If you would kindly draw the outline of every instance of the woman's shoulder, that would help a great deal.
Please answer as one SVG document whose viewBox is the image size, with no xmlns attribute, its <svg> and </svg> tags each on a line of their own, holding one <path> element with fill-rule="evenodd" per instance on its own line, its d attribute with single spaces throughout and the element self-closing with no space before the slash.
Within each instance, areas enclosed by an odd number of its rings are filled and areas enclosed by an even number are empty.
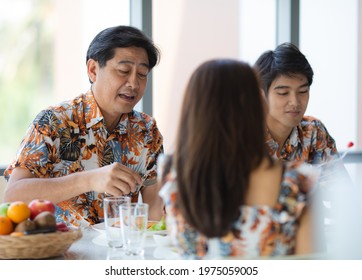
<svg viewBox="0 0 362 280">
<path fill-rule="evenodd" d="M 284 169 L 283 178 L 281 186 L 280 196 L 279 196 L 277 209 L 278 209 L 282 212 L 288 213 L 288 216 L 298 218 L 302 212 L 304 207 L 308 202 L 310 198 L 316 187 L 317 179 L 318 181 L 319 172 L 316 168 L 304 162 L 300 161 L 296 161 L 294 162 L 288 162 L 284 163 Z"/>
<path fill-rule="evenodd" d="M 292 161 L 290 162 L 285 162 L 284 165 L 283 180 L 283 184 L 288 186 L 293 185 L 297 190 L 301 192 L 306 193 L 310 192 L 313 187 L 316 183 L 318 179 L 319 175 L 318 169 L 309 164 L 308 164 L 303 161 Z"/>
</svg>

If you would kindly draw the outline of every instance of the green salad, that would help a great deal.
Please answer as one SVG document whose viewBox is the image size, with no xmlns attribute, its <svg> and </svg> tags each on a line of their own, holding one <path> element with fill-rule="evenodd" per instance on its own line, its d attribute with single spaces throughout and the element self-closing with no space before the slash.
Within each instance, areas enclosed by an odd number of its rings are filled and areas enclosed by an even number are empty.
<svg viewBox="0 0 362 280">
<path fill-rule="evenodd" d="M 166 230 L 166 223 L 164 217 L 162 217 L 160 221 L 156 223 L 155 223 L 151 226 L 147 229 L 150 231 L 157 231 Z"/>
</svg>

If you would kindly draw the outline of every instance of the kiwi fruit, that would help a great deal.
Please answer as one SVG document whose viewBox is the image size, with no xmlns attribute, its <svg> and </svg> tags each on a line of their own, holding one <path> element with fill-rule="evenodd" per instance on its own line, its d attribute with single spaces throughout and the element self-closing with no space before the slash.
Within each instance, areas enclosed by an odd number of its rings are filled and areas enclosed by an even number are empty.
<svg viewBox="0 0 362 280">
<path fill-rule="evenodd" d="M 34 219 L 35 224 L 37 229 L 54 229 L 55 232 L 56 228 L 56 220 L 54 214 L 48 211 L 44 211 L 37 215 Z"/>
<path fill-rule="evenodd" d="M 16 225 L 15 229 L 14 230 L 15 232 L 19 232 L 32 231 L 36 229 L 36 223 L 33 221 L 28 219 L 28 220 L 23 221 Z"/>
</svg>

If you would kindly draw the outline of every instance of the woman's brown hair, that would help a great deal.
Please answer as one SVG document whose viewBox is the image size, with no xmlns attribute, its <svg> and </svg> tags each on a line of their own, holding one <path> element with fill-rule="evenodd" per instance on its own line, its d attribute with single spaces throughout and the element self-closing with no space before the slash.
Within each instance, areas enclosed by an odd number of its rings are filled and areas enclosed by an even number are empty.
<svg viewBox="0 0 362 280">
<path fill-rule="evenodd" d="M 230 59 L 219 59 L 208 61 L 200 65 L 193 73 L 186 88 L 181 114 L 175 156 L 175 161 L 179 194 L 178 201 L 182 213 L 186 221 L 196 229 L 208 237 L 222 236 L 228 232 L 240 213 L 240 206 L 243 205 L 249 182 L 249 178 L 252 171 L 259 166 L 263 158 L 267 157 L 264 147 L 264 114 L 259 85 L 255 73 L 247 63 Z"/>
</svg>

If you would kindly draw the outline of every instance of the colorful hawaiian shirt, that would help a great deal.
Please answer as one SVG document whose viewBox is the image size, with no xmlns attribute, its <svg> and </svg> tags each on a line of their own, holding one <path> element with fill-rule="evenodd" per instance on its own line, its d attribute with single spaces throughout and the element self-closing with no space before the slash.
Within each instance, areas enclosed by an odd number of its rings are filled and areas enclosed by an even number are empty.
<svg viewBox="0 0 362 280">
<path fill-rule="evenodd" d="M 29 128 L 19 149 L 15 160 L 4 173 L 5 177 L 10 177 L 13 169 L 17 167 L 26 168 L 38 178 L 50 178 L 64 176 L 74 173 L 93 169 L 111 164 L 115 162 L 119 162 L 133 169 L 140 174 L 148 185 L 155 183 L 156 177 L 156 164 L 158 155 L 163 152 L 163 139 L 153 118 L 143 113 L 135 111 L 122 115 L 119 123 L 112 133 L 108 132 L 104 123 L 102 114 L 90 89 L 86 94 L 81 95 L 70 101 L 64 102 L 57 106 L 53 106 L 39 113 Z M 85 221 L 91 224 L 102 222 L 103 216 L 103 200 L 104 194 L 93 192 L 87 192 L 57 204 L 56 216 L 58 221 L 64 221 L 71 224 L 78 225 Z"/>
<path fill-rule="evenodd" d="M 300 123 L 297 127 L 294 127 L 279 154 L 279 145 L 272 137 L 269 131 L 267 131 L 266 144 L 267 149 L 272 157 L 286 161 L 301 160 L 311 164 L 317 164 L 328 161 L 337 157 L 338 157 L 335 140 L 331 137 L 326 128 L 321 121 L 313 117 L 304 116 Z"/>
<path fill-rule="evenodd" d="M 302 162 L 284 162 L 284 171 L 278 200 L 275 207 L 271 207 L 266 205 L 252 206 L 240 206 L 240 214 L 233 224 L 229 233 L 224 236 L 215 238 L 209 239 L 189 225 L 187 223 L 182 215 L 177 202 L 178 191 L 175 172 L 169 176 L 165 184 L 161 189 L 160 194 L 164 201 L 166 208 L 166 216 L 167 228 L 170 233 L 173 244 L 177 247 L 181 256 L 186 259 L 199 259 L 211 257 L 208 253 L 211 249 L 219 257 L 234 256 L 246 258 L 253 258 L 263 256 L 281 256 L 295 253 L 296 237 L 299 222 L 298 220 L 304 208 L 309 201 L 318 175 L 312 167 Z"/>
</svg>

